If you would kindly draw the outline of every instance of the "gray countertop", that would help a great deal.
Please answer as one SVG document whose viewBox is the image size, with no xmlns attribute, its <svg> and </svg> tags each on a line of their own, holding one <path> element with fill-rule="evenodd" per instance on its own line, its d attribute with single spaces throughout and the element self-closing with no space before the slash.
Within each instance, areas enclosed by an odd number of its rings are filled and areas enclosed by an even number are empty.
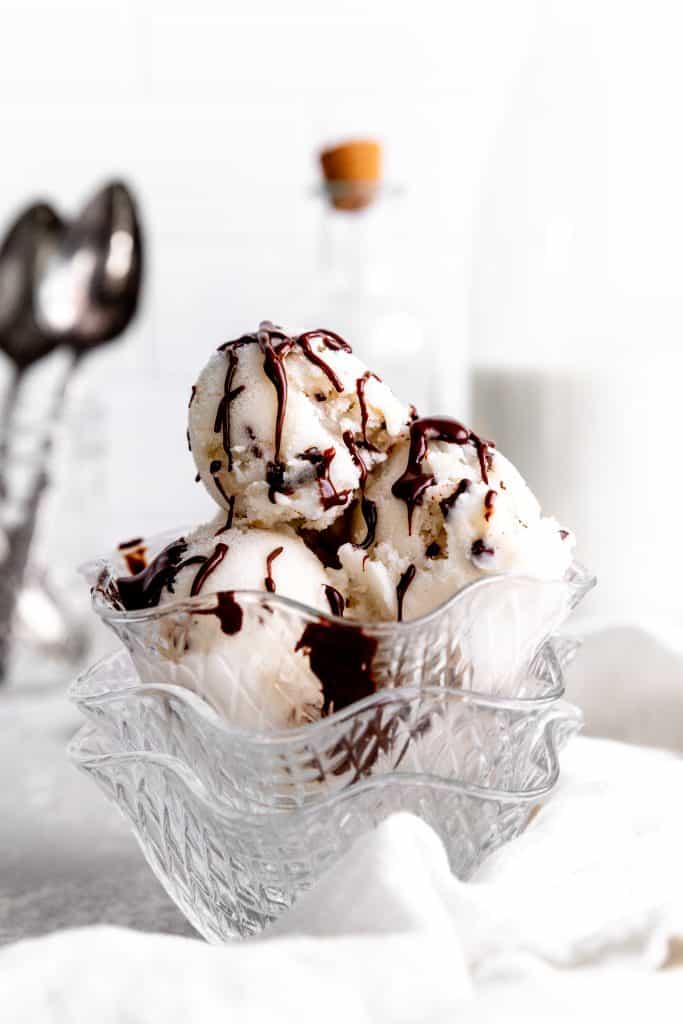
<svg viewBox="0 0 683 1024">
<path fill-rule="evenodd" d="M 97 923 L 119 924 L 143 930 L 191 935 L 195 934 L 152 874 L 122 816 L 87 778 L 79 773 L 68 761 L 65 747 L 83 720 L 66 701 L 63 688 L 22 693 L 21 689 L 0 688 L 0 944 L 58 929 Z"/>
</svg>

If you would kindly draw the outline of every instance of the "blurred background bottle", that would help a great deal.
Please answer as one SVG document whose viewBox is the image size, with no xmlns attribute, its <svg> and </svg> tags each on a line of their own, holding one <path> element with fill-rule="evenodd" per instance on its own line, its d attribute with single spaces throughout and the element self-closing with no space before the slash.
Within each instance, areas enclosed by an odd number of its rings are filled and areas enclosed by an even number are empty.
<svg viewBox="0 0 683 1024">
<path fill-rule="evenodd" d="M 414 250 L 405 212 L 404 190 L 383 180 L 381 146 L 373 140 L 355 140 L 321 152 L 320 160 L 324 182 L 318 193 L 321 204 L 318 264 L 306 293 L 300 300 L 301 312 L 295 311 L 295 328 L 330 327 L 353 344 L 354 352 L 384 379 L 402 397 L 410 396 L 420 411 L 434 408 L 439 355 L 428 344 L 427 332 L 411 265 Z"/>
</svg>

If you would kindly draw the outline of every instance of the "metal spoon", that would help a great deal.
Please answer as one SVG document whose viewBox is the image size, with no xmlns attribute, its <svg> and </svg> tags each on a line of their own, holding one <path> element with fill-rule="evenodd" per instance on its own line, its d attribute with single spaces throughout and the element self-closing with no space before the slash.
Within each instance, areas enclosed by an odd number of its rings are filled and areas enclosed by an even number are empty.
<svg viewBox="0 0 683 1024">
<path fill-rule="evenodd" d="M 57 246 L 51 251 L 42 268 L 35 296 L 36 321 L 45 335 L 67 345 L 79 354 L 106 342 L 122 333 L 136 312 L 142 276 L 142 241 L 140 224 L 133 196 L 123 183 L 113 182 L 98 191 L 84 207 L 78 217 L 63 230 Z"/>
<path fill-rule="evenodd" d="M 0 246 L 0 349 L 11 359 L 11 371 L 0 409 L 0 497 L 6 494 L 5 472 L 11 420 L 20 390 L 22 375 L 30 365 L 47 355 L 57 344 L 56 340 L 46 335 L 37 325 L 34 313 L 33 297 L 41 270 L 56 246 L 58 237 L 64 228 L 63 222 L 47 203 L 39 202 L 28 207 L 15 219 Z"/>
<path fill-rule="evenodd" d="M 87 352 L 123 333 L 137 310 L 142 277 L 142 234 L 134 200 L 126 187 L 117 181 L 101 189 L 86 205 L 76 220 L 66 227 L 43 203 L 35 206 L 16 222 L 0 250 L 0 334 L 6 339 L 2 346 L 18 368 L 9 390 L 9 406 L 16 400 L 20 376 L 26 367 L 60 344 L 71 350 L 72 357 L 55 392 L 45 420 L 49 426 L 33 482 L 24 505 L 26 512 L 21 523 L 10 531 L 9 556 L 0 573 L 0 682 L 9 650 L 10 626 L 27 562 L 41 499 L 49 481 L 47 469 L 55 425 L 62 419 L 68 387 L 78 362 Z M 14 253 L 14 263 L 9 262 L 9 284 L 3 285 L 2 253 Z M 4 433 L 0 437 L 4 444 L 9 426 L 9 414 L 4 421 Z M 21 332 L 16 325 L 27 325 Z M 3 334 L 2 323 L 9 325 Z"/>
<path fill-rule="evenodd" d="M 21 371 L 47 354 L 56 346 L 58 340 L 45 334 L 36 322 L 33 298 L 42 270 L 53 253 L 64 228 L 64 222 L 47 203 L 41 202 L 30 206 L 19 215 L 11 226 L 0 246 L 0 349 L 8 355 L 17 370 Z"/>
</svg>

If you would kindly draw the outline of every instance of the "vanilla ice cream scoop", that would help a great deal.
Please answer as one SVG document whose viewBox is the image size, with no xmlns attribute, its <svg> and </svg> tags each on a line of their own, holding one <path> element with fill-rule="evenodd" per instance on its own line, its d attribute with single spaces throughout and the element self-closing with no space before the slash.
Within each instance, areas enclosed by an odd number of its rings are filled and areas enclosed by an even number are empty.
<svg viewBox="0 0 683 1024">
<path fill-rule="evenodd" d="M 202 526 L 169 545 L 140 572 L 117 580 L 118 596 L 126 610 L 149 608 L 167 609 L 171 603 L 198 596 L 218 595 L 217 604 L 193 613 L 161 616 L 150 624 L 150 641 L 157 653 L 149 657 L 139 648 L 131 652 L 142 681 L 158 682 L 159 654 L 165 659 L 165 681 L 194 690 L 230 721 L 245 728 L 277 728 L 304 723 L 320 716 L 323 700 L 320 680 L 311 670 L 308 657 L 296 648 L 301 632 L 300 621 L 259 605 L 239 600 L 241 591 L 258 591 L 282 595 L 329 614 L 331 590 L 323 566 L 300 538 L 287 527 L 271 531 L 237 528 L 222 530 L 218 521 Z"/>
<path fill-rule="evenodd" d="M 188 421 L 188 439 L 200 478 L 216 502 L 227 510 L 229 523 L 270 528 L 285 523 L 321 530 L 328 526 L 350 506 L 367 473 L 382 462 L 399 438 L 407 436 L 410 410 L 392 394 L 391 390 L 353 355 L 349 344 L 332 332 L 317 329 L 292 338 L 269 322 L 262 322 L 258 331 L 222 345 L 211 357 L 192 390 Z"/>
<path fill-rule="evenodd" d="M 401 439 L 387 459 L 367 480 L 364 495 L 366 515 L 374 520 L 373 536 L 369 537 L 364 523 L 357 514 L 353 540 L 337 552 L 342 569 L 330 572 L 336 587 L 347 596 L 347 616 L 365 619 L 411 619 L 429 612 L 471 581 L 493 574 L 514 574 L 542 579 L 562 579 L 573 559 L 574 537 L 553 519 L 541 516 L 540 505 L 517 470 L 490 442 L 485 442 L 454 419 L 426 418 L 412 422 L 409 439 Z"/>
</svg>

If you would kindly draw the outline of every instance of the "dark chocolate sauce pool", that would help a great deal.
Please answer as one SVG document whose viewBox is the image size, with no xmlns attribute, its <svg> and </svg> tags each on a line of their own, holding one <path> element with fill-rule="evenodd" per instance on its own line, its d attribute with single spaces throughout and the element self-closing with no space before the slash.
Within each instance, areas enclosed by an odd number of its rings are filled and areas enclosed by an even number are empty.
<svg viewBox="0 0 683 1024">
<path fill-rule="evenodd" d="M 216 594 L 217 603 L 215 608 L 209 609 L 197 609 L 192 613 L 198 615 L 215 615 L 219 620 L 222 632 L 228 635 L 235 635 L 242 629 L 243 615 L 242 608 L 237 602 L 232 591 L 220 592 Z"/>
<path fill-rule="evenodd" d="M 372 694 L 376 690 L 372 672 L 372 663 L 377 647 L 377 640 L 367 635 L 358 627 L 347 627 L 329 622 L 321 621 L 307 625 L 296 647 L 308 656 L 311 668 L 322 684 L 324 715 L 337 711 Z"/>
</svg>

